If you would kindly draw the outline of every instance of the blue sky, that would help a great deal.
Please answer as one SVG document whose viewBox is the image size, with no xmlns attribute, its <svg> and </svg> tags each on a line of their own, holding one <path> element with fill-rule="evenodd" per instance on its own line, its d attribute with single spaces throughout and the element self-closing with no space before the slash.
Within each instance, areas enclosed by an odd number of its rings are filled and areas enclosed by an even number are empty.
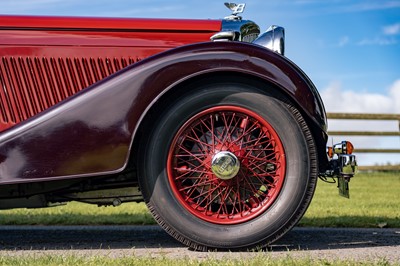
<svg viewBox="0 0 400 266">
<path fill-rule="evenodd" d="M 242 17 L 256 21 L 264 32 L 273 23 L 286 28 L 286 56 L 300 66 L 312 79 L 320 91 L 328 112 L 343 112 L 400 113 L 400 0 L 270 0 L 262 1 L 249 0 L 244 2 L 248 5 Z M 229 10 L 223 5 L 223 1 L 208 0 L 198 1 L 189 0 L 183 1 L 172 0 L 168 1 L 154 0 L 98 0 L 94 1 L 68 0 L 2 0 L 0 13 L 7 14 L 59 15 L 88 16 L 156 17 L 173 18 L 220 18 L 229 15 Z M 396 122 L 377 123 L 355 122 L 345 123 L 333 121 L 329 124 L 331 129 L 399 130 Z M 365 164 L 392 162 L 400 164 L 400 154 L 391 155 L 360 155 Z M 400 138 L 377 138 L 373 140 L 375 146 L 391 148 L 400 148 Z M 356 146 L 370 147 L 371 139 L 355 138 Z"/>
</svg>

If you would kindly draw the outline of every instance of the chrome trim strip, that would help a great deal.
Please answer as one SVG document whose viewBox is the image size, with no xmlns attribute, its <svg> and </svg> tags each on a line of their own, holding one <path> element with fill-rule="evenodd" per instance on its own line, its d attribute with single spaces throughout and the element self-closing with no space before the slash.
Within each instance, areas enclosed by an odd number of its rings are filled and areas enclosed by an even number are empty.
<svg viewBox="0 0 400 266">
<path fill-rule="evenodd" d="M 219 32 L 210 37 L 211 41 L 232 41 L 236 39 L 236 33 L 233 31 L 223 31 Z"/>
</svg>

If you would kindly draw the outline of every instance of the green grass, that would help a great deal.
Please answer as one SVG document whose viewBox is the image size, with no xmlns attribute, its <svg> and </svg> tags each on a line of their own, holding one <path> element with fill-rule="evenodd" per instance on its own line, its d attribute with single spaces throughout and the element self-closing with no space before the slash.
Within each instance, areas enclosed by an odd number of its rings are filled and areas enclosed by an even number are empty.
<svg viewBox="0 0 400 266">
<path fill-rule="evenodd" d="M 297 266 L 320 265 L 356 266 L 361 265 L 367 266 L 374 265 L 379 266 L 394 265 L 383 259 L 378 260 L 374 262 L 365 262 L 346 260 L 340 260 L 330 261 L 323 259 L 313 259 L 309 258 L 297 259 L 288 256 L 284 258 L 274 258 L 266 254 L 261 254 L 252 258 L 242 259 L 232 259 L 226 258 L 221 260 L 212 258 L 204 259 L 198 259 L 186 258 L 180 259 L 158 258 L 152 258 L 148 257 L 142 258 L 134 256 L 119 258 L 112 258 L 101 256 L 88 257 L 76 256 L 35 256 L 37 257 L 27 256 L 18 257 L 8 256 L 0 257 L 0 265 L 27 266 L 35 266 L 76 265 L 95 266 L 122 265 L 127 266 L 132 265 L 139 266 L 180 265 L 186 265 L 190 266 L 195 265 L 220 266 L 254 266 L 258 265 L 269 266 Z"/>
<path fill-rule="evenodd" d="M 131 224 L 136 225 L 143 225 L 156 224 L 144 203 L 125 203 L 118 207 L 98 207 L 94 205 L 75 202 L 71 202 L 66 205 L 48 208 L 38 209 L 17 209 L 0 211 L 0 224 L 7 225 L 118 225 L 120 224 L 127 225 Z"/>
<path fill-rule="evenodd" d="M 400 220 L 398 208 L 400 204 L 400 173 L 375 173 L 371 174 L 360 174 L 350 182 L 350 189 L 351 199 L 346 199 L 338 196 L 338 192 L 335 184 L 329 184 L 319 181 L 313 201 L 309 209 L 299 225 L 304 226 L 342 227 L 377 227 L 381 226 L 394 227 L 400 227 Z M 14 256 L 8 255 L 0 256 L 0 266 L 5 265 L 37 266 L 74 265 L 98 266 L 105 265 L 136 265 L 140 266 L 155 265 L 202 265 L 219 266 L 254 265 L 277 266 L 287 265 L 291 266 L 322 265 L 354 266 L 358 265 L 373 266 L 400 265 L 391 263 L 383 258 L 373 261 L 334 260 L 303 258 L 294 258 L 289 255 L 282 258 L 273 257 L 265 253 L 261 253 L 251 258 L 232 259 L 226 258 L 220 260 L 211 258 L 203 259 L 184 258 L 178 259 L 129 256 L 120 258 L 114 258 L 106 256 L 47 255 L 25 256 Z M 42 209 L 27 209 L 5 210 L 0 212 L 0 224 L 16 225 L 21 224 L 42 224 L 47 225 L 62 224 L 67 225 L 90 224 L 155 224 L 144 203 L 134 203 L 124 204 L 119 207 L 102 207 L 74 202 L 64 206 Z"/>
<path fill-rule="evenodd" d="M 400 213 L 399 209 L 400 203 L 400 173 L 396 173 L 377 173 L 359 174 L 350 181 L 350 199 L 348 199 L 338 196 L 338 190 L 335 184 L 328 184 L 319 180 L 314 198 L 307 212 L 299 224 L 301 226 L 334 227 L 385 227 L 400 228 Z"/>
<path fill-rule="evenodd" d="M 358 175 L 350 183 L 350 199 L 340 197 L 335 184 L 329 184 L 319 181 L 315 195 L 311 205 L 306 214 L 298 225 L 303 226 L 336 227 L 393 227 L 400 228 L 400 173 L 371 173 Z M 4 210 L 0 211 L 0 224 L 7 225 L 20 225 L 24 224 L 39 225 L 68 225 L 135 224 L 146 225 L 155 223 L 144 203 L 126 203 L 119 207 L 98 207 L 94 205 L 73 202 L 63 206 L 41 209 L 26 209 Z"/>
</svg>

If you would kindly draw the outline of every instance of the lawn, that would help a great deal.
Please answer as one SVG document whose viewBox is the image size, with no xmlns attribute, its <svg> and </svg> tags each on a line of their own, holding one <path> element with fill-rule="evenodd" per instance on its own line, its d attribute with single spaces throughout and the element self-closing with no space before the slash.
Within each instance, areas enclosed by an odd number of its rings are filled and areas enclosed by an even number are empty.
<svg viewBox="0 0 400 266">
<path fill-rule="evenodd" d="M 328 184 L 319 180 L 313 201 L 305 215 L 299 224 L 301 226 L 338 227 L 385 227 L 400 228 L 400 213 L 399 209 L 400 203 L 400 172 L 393 172 L 391 173 L 377 173 L 359 174 L 350 181 L 350 199 L 348 199 L 338 196 L 338 191 L 335 184 Z"/>
<path fill-rule="evenodd" d="M 8 256 L 0 257 L 0 265 L 27 266 L 60 266 L 58 265 L 73 266 L 77 265 L 94 266 L 108 265 L 123 266 L 146 266 L 150 265 L 155 266 L 160 266 L 164 265 L 177 266 L 185 265 L 190 266 L 200 265 L 209 266 L 256 266 L 260 265 L 267 266 L 307 266 L 311 265 L 338 266 L 382 266 L 395 265 L 384 259 L 380 259 L 376 261 L 370 262 L 366 261 L 362 262 L 358 261 L 342 260 L 329 261 L 324 259 L 298 258 L 293 258 L 289 256 L 284 258 L 274 258 L 264 253 L 260 253 L 253 258 L 233 259 L 207 259 L 185 258 L 181 259 L 159 258 L 144 258 L 132 256 L 121 258 L 112 258 L 101 256 L 94 257 L 72 256 L 56 256 L 18 257 Z"/>
<path fill-rule="evenodd" d="M 400 173 L 365 173 L 357 175 L 350 183 L 350 199 L 340 197 L 335 184 L 328 184 L 319 180 L 314 198 L 306 214 L 300 222 L 298 226 L 343 227 L 393 227 L 400 228 Z M 25 225 L 29 224 L 36 225 L 71 225 L 128 224 L 155 224 L 154 220 L 143 203 L 126 203 L 118 207 L 101 207 L 73 202 L 63 206 L 41 209 L 25 209 L 5 210 L 1 211 L 0 224 L 7 225 Z"/>
<path fill-rule="evenodd" d="M 329 184 L 319 181 L 315 195 L 311 205 L 306 214 L 300 222 L 298 226 L 345 227 L 393 227 L 400 228 L 400 214 L 399 210 L 400 202 L 400 173 L 365 173 L 359 175 L 350 182 L 351 199 L 340 198 L 335 184 Z M 40 265 L 48 266 L 53 265 L 158 265 L 262 265 L 270 266 L 296 265 L 345 265 L 349 266 L 366 265 L 395 265 L 382 258 L 375 261 L 331 260 L 304 258 L 294 258 L 289 255 L 282 258 L 273 258 L 267 253 L 263 252 L 254 257 L 243 259 L 223 259 L 225 260 L 186 258 L 177 259 L 128 256 L 130 257 L 114 258 L 106 256 L 45 255 L 33 256 L 14 256 L 10 255 L 0 256 L 0 265 L 27 265 L 31 266 Z M 155 224 L 144 203 L 130 203 L 117 207 L 102 207 L 74 202 L 64 206 L 42 209 L 21 209 L 1 211 L 0 224 L 16 225 L 29 224 L 57 225 L 102 224 Z"/>
</svg>

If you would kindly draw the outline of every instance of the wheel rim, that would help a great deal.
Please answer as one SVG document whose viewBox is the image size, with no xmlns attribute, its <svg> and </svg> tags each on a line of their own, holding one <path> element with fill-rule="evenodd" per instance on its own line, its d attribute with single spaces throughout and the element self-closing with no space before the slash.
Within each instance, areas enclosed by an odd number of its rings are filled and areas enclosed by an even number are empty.
<svg viewBox="0 0 400 266">
<path fill-rule="evenodd" d="M 254 112 L 246 108 L 235 106 L 216 106 L 203 111 L 189 119 L 178 131 L 173 140 L 169 149 L 167 164 L 168 181 L 176 198 L 185 209 L 200 219 L 217 224 L 236 224 L 251 220 L 267 210 L 275 200 L 282 188 L 285 176 L 286 161 L 282 143 L 273 127 L 263 118 Z"/>
</svg>

